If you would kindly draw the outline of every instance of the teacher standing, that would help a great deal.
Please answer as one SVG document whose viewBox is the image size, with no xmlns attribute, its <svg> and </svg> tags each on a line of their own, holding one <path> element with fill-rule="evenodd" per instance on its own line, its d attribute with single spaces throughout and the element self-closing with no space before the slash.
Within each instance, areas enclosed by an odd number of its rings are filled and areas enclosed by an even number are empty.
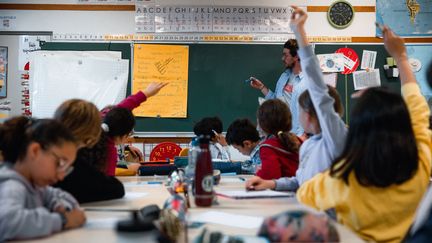
<svg viewBox="0 0 432 243">
<path fill-rule="evenodd" d="M 286 69 L 281 75 L 277 82 L 275 91 L 270 90 L 263 82 L 253 77 L 251 77 L 250 85 L 254 88 L 260 90 L 265 96 L 265 100 L 278 98 L 288 105 L 292 114 L 292 127 L 291 131 L 304 140 L 306 137 L 304 133 L 304 130 L 301 125 L 299 119 L 299 109 L 298 98 L 305 88 L 302 82 L 303 77 L 301 70 L 300 60 L 297 53 L 298 49 L 298 45 L 296 39 L 289 39 L 284 45 L 282 56 L 282 61 Z"/>
</svg>

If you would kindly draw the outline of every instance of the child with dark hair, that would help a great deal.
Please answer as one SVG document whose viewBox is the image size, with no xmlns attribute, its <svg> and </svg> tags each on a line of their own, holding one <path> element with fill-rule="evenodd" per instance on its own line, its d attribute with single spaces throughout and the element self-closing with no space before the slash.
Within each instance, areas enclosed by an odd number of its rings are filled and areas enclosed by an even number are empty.
<svg viewBox="0 0 432 243">
<path fill-rule="evenodd" d="M 131 111 L 136 108 L 142 103 L 152 96 L 156 95 L 161 89 L 167 85 L 167 83 L 157 82 L 149 84 L 144 92 L 140 91 L 135 94 L 128 97 L 113 108 L 103 109 L 102 112 L 102 127 L 103 131 L 102 137 L 106 136 L 106 138 L 101 138 L 101 142 L 106 141 L 107 156 L 106 171 L 107 175 L 114 176 L 118 158 L 116 146 L 125 142 L 128 137 L 133 133 L 133 128 L 135 124 L 135 119 Z"/>
<path fill-rule="evenodd" d="M 383 30 L 384 44 L 387 50 L 396 60 L 398 64 L 402 86 L 402 96 L 382 88 L 369 88 L 361 95 L 352 111 L 346 142 L 340 155 L 333 161 L 330 170 L 317 175 L 303 184 L 297 192 L 297 199 L 306 205 L 322 210 L 335 209 L 338 221 L 349 227 L 366 241 L 383 242 L 401 242 L 412 222 L 416 208 L 428 186 L 431 170 L 431 132 L 428 127 L 430 111 L 410 68 L 406 50 L 402 39 L 394 35 L 386 26 Z M 301 9 L 293 6 L 294 10 L 291 19 L 292 28 L 299 42 L 300 49 L 299 54 L 306 72 L 321 74 L 319 64 L 311 46 L 308 41 L 303 27 L 308 15 Z"/>
<path fill-rule="evenodd" d="M 248 180 L 246 184 L 247 189 L 261 190 L 272 189 L 282 191 L 295 191 L 305 182 L 317 174 L 326 170 L 329 168 L 334 158 L 339 155 L 342 145 L 345 140 L 347 130 L 341 118 L 344 111 L 340 97 L 336 89 L 330 86 L 326 86 L 322 80 L 318 79 L 314 79 L 317 83 L 310 83 L 310 79 L 305 79 L 305 85 L 309 88 L 301 94 L 299 98 L 301 121 L 302 125 L 307 133 L 312 134 L 310 138 L 304 141 L 300 148 L 299 157 L 300 161 L 295 176 L 291 177 L 282 177 L 276 180 L 264 180 L 258 177 L 253 177 Z M 327 94 L 320 94 L 325 91 L 324 87 L 327 87 Z M 316 110 L 314 106 L 321 107 L 321 110 Z M 312 98 L 309 91 L 315 95 Z M 335 100 L 332 105 L 331 99 Z"/>
<path fill-rule="evenodd" d="M 248 119 L 238 119 L 233 122 L 229 125 L 226 135 L 226 140 L 229 145 L 231 145 L 236 149 L 243 155 L 250 156 L 250 160 L 242 163 L 242 170 L 246 171 L 250 173 L 255 174 L 256 168 L 261 166 L 261 160 L 259 155 L 259 151 L 260 137 L 255 125 Z"/>
<path fill-rule="evenodd" d="M 78 227 L 84 224 L 85 220 L 84 212 L 80 209 L 77 201 L 68 193 L 49 186 L 61 180 L 73 169 L 72 165 L 75 159 L 77 148 L 76 140 L 66 127 L 54 120 L 34 120 L 23 117 L 16 117 L 8 120 L 0 126 L 0 146 L 5 162 L 0 165 L 0 241 L 15 239 L 26 239 L 44 236 L 66 229 Z"/>
<path fill-rule="evenodd" d="M 279 99 L 266 100 L 258 109 L 257 114 L 258 123 L 262 130 L 267 134 L 267 138 L 260 144 L 259 153 L 262 163 L 261 168 L 257 170 L 256 175 L 261 178 L 266 180 L 277 179 L 281 177 L 289 177 L 294 176 L 298 167 L 299 159 L 299 148 L 301 144 L 301 140 L 294 134 L 290 132 L 291 128 L 291 114 L 287 105 Z"/>
<path fill-rule="evenodd" d="M 211 155 L 213 159 L 230 160 L 230 155 L 228 145 L 225 138 L 222 134 L 223 128 L 222 122 L 219 117 L 205 117 L 195 124 L 193 130 L 195 135 L 198 137 L 201 135 L 208 136 L 210 137 L 210 142 L 209 147 Z"/>
</svg>

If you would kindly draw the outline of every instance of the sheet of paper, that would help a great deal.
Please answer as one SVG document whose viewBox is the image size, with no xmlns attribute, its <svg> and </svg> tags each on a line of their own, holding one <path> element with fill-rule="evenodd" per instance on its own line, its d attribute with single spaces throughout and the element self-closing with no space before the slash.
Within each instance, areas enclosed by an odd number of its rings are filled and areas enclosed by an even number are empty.
<svg viewBox="0 0 432 243">
<path fill-rule="evenodd" d="M 348 57 L 344 55 L 343 54 L 344 62 L 344 66 L 349 69 L 352 69 L 356 63 L 358 59 L 354 60 L 352 60 Z"/>
<path fill-rule="evenodd" d="M 375 67 L 375 65 L 377 53 L 376 51 L 363 50 L 361 65 L 361 69 L 374 69 Z"/>
<path fill-rule="evenodd" d="M 30 90 L 30 100 L 33 116 L 40 118 L 47 118 L 52 117 L 56 108 L 64 101 L 68 99 L 75 98 L 83 99 L 92 102 L 100 109 L 108 105 L 116 104 L 125 98 L 129 69 L 129 61 L 120 59 L 92 57 L 90 56 L 83 56 L 74 52 L 51 53 L 57 51 L 48 52 L 34 52 L 31 56 L 31 62 L 29 86 Z"/>
<path fill-rule="evenodd" d="M 217 194 L 219 195 L 228 197 L 233 198 L 243 199 L 250 198 L 261 198 L 280 197 L 292 197 L 296 194 L 292 192 L 282 192 L 270 190 L 256 191 L 237 190 L 233 190 L 231 191 L 218 191 Z"/>
<path fill-rule="evenodd" d="M 135 116 L 148 117 L 175 118 L 187 118 L 188 75 L 188 61 L 189 51 L 188 46 L 178 45 L 134 44 L 134 61 L 133 70 L 132 93 L 145 89 L 150 82 L 168 82 L 168 85 L 165 87 L 156 95 L 142 104 L 133 111 Z"/>
<path fill-rule="evenodd" d="M 214 211 L 209 211 L 203 213 L 197 214 L 193 214 L 189 216 L 188 221 L 196 222 L 211 223 L 224 225 L 234 227 L 252 229 L 260 227 L 263 221 L 263 217 L 248 216 L 236 214 L 227 213 Z"/>
<path fill-rule="evenodd" d="M 325 73 L 323 74 L 324 78 L 324 81 L 326 84 L 336 88 L 337 82 L 337 73 Z"/>
<path fill-rule="evenodd" d="M 224 177 L 224 175 L 221 179 L 221 182 L 224 183 L 245 183 L 245 182 L 237 177 Z"/>
<path fill-rule="evenodd" d="M 98 218 L 96 219 L 88 218 L 85 225 L 84 224 L 84 228 L 91 229 L 114 229 L 116 225 L 119 220 L 119 218 L 112 217 L 110 218 Z"/>
<path fill-rule="evenodd" d="M 353 73 L 353 77 L 354 87 L 355 90 L 359 90 L 364 89 L 370 87 L 374 87 L 381 86 L 380 76 L 379 69 L 371 69 L 373 70 L 365 71 L 357 71 Z"/>
<path fill-rule="evenodd" d="M 123 199 L 128 200 L 132 200 L 140 198 L 145 197 L 149 194 L 145 192 L 126 192 L 126 193 Z"/>
<path fill-rule="evenodd" d="M 323 54 L 317 55 L 317 57 L 319 61 L 322 72 L 342 72 L 344 69 L 344 55 L 341 53 L 334 53 L 330 54 Z"/>
<path fill-rule="evenodd" d="M 145 187 L 143 186 L 150 187 L 161 187 L 163 186 L 163 182 L 161 181 L 132 181 L 128 182 L 123 182 L 124 187 Z"/>
</svg>

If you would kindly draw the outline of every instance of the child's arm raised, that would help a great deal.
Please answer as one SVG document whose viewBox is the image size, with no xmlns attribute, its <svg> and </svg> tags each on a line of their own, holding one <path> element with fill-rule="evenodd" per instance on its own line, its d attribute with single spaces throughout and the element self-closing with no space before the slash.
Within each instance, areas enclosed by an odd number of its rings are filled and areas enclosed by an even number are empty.
<svg viewBox="0 0 432 243">
<path fill-rule="evenodd" d="M 119 107 L 124 108 L 131 110 L 135 109 L 138 106 L 149 98 L 155 95 L 164 87 L 169 83 L 157 82 L 151 82 L 146 88 L 143 92 L 139 91 L 135 94 L 129 96 L 118 104 L 115 106 Z"/>
<path fill-rule="evenodd" d="M 307 14 L 302 9 L 295 6 L 291 6 L 294 10 L 291 16 L 291 20 L 290 25 L 295 34 L 299 47 L 299 54 L 301 62 L 302 70 L 305 76 L 304 81 L 305 83 L 316 112 L 324 142 L 328 145 L 329 151 L 333 158 L 340 154 L 344 144 L 347 131 L 346 126 L 334 108 L 334 100 L 328 93 L 328 88 L 324 81 L 324 77 L 320 68 L 318 60 L 314 53 L 312 46 L 308 42 L 304 26 L 307 19 Z"/>
<path fill-rule="evenodd" d="M 402 95 L 410 113 L 411 121 L 419 152 L 419 159 L 423 162 L 422 164 L 426 166 L 426 171 L 430 171 L 431 164 L 430 152 L 423 152 L 428 150 L 432 147 L 431 140 L 431 133 L 429 127 L 429 122 L 430 110 L 424 97 L 421 93 L 415 77 L 408 62 L 408 56 L 403 39 L 393 33 L 393 31 L 386 26 L 383 27 L 384 46 L 391 56 L 396 60 L 399 70 L 402 89 Z"/>
</svg>

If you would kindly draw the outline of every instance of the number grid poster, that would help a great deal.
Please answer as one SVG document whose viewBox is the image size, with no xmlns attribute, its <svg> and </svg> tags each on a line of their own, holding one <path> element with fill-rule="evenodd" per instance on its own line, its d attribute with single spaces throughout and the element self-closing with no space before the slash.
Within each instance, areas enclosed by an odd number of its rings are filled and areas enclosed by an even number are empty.
<svg viewBox="0 0 432 243">
<path fill-rule="evenodd" d="M 148 84 L 152 82 L 168 82 L 168 85 L 161 90 L 158 94 L 152 97 L 133 111 L 135 116 L 146 117 L 175 118 L 187 118 L 188 75 L 188 69 L 189 47 L 182 45 L 166 45 L 144 44 L 134 44 L 134 51 L 133 77 L 132 86 L 132 94 L 140 91 L 144 91 Z"/>
</svg>

